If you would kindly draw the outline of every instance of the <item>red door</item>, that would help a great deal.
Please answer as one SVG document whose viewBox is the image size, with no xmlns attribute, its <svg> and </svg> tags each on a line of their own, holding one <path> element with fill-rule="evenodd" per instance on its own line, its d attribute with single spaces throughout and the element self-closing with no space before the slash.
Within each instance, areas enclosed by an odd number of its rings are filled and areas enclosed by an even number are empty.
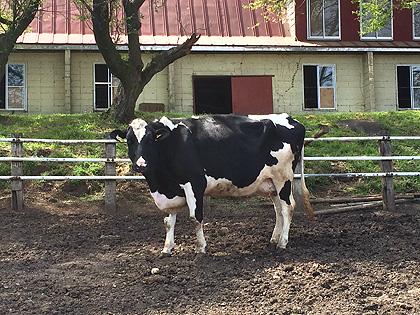
<svg viewBox="0 0 420 315">
<path fill-rule="evenodd" d="M 231 79 L 232 103 L 232 112 L 238 114 L 269 114 L 273 113 L 273 105 L 272 82 L 272 76 L 232 76 Z"/>
</svg>

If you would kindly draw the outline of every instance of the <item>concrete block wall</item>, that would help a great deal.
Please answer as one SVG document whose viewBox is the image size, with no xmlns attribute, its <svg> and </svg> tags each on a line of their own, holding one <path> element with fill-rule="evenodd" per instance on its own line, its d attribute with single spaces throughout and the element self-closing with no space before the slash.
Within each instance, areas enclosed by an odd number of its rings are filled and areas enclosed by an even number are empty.
<svg viewBox="0 0 420 315">
<path fill-rule="evenodd" d="M 180 59 L 156 75 L 145 88 L 136 103 L 163 103 L 166 109 L 192 115 L 194 102 L 193 87 L 193 76 L 198 75 L 272 75 L 274 112 L 287 112 L 291 114 L 316 114 L 328 112 L 352 112 L 396 110 L 396 66 L 401 64 L 420 65 L 420 55 L 412 54 L 391 54 L 373 53 L 369 61 L 366 52 L 350 53 L 322 53 L 286 53 L 244 54 L 233 53 L 217 54 L 191 54 Z M 100 53 L 91 51 L 70 51 L 70 96 L 71 104 L 65 108 L 65 55 L 64 51 L 18 51 L 11 54 L 9 63 L 25 63 L 27 76 L 27 114 L 67 113 L 70 107 L 71 113 L 94 112 L 94 63 L 102 63 L 103 59 Z M 305 64 L 322 65 L 335 65 L 336 75 L 336 94 L 337 108 L 333 110 L 303 110 L 303 68 Z M 151 60 L 152 55 L 145 53 L 144 58 L 145 64 Z"/>
<path fill-rule="evenodd" d="M 364 110 L 364 100 L 362 86 L 362 55 L 316 54 L 295 54 L 280 53 L 276 54 L 221 54 L 217 55 L 211 54 L 189 55 L 175 62 L 174 72 L 175 80 L 175 103 L 173 108 L 177 111 L 189 114 L 193 114 L 193 75 L 273 75 L 273 94 L 274 112 L 287 112 L 292 114 L 315 113 L 327 112 L 323 110 L 303 110 L 303 64 L 326 65 L 335 65 L 336 73 L 336 88 L 337 109 L 328 112 L 351 112 Z"/>
<path fill-rule="evenodd" d="M 9 59 L 9 63 L 22 63 L 26 65 L 27 108 L 27 113 L 34 114 L 43 114 L 62 113 L 64 109 L 64 53 L 42 52 L 37 52 L 21 53 L 12 53 Z"/>
<path fill-rule="evenodd" d="M 420 65 L 420 54 L 401 54 L 397 55 L 387 54 L 375 54 L 374 60 L 375 82 L 376 111 L 391 111 L 397 109 L 397 90 L 396 69 L 398 65 Z"/>
</svg>

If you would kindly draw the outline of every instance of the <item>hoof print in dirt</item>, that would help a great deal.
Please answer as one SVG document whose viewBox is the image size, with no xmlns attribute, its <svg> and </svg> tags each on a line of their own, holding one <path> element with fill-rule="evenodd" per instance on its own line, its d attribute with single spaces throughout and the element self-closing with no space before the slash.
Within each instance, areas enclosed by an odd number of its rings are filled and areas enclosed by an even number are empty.
<svg viewBox="0 0 420 315">
<path fill-rule="evenodd" d="M 199 252 L 201 253 L 196 253 L 195 255 L 194 262 L 196 263 L 200 263 L 206 258 L 206 254 L 204 253 L 203 253 Z"/>
<path fill-rule="evenodd" d="M 154 274 L 156 275 L 151 275 L 143 278 L 143 283 L 145 284 L 162 283 L 167 281 L 165 280 L 167 280 L 165 276 Z"/>
</svg>

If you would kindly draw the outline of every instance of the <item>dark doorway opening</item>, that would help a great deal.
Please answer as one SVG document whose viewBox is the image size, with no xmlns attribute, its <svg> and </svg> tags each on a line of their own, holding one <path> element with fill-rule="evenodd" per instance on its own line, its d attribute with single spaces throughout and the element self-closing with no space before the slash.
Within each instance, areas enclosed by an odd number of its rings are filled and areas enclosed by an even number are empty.
<svg viewBox="0 0 420 315">
<path fill-rule="evenodd" d="M 194 86 L 195 114 L 227 114 L 232 113 L 232 101 L 231 82 L 231 78 L 227 76 L 213 76 L 211 77 L 202 76 L 198 77 L 194 77 L 193 82 Z"/>
<path fill-rule="evenodd" d="M 194 92 L 194 112 L 197 114 L 227 114 L 231 113 L 242 114 L 272 114 L 273 112 L 272 76 L 263 75 L 261 76 L 193 76 Z"/>
</svg>

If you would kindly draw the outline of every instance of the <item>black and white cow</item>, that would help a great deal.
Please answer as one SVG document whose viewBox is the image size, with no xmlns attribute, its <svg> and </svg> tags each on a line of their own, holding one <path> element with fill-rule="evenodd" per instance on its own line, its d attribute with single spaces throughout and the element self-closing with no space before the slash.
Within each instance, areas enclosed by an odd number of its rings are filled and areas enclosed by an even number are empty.
<svg viewBox="0 0 420 315">
<path fill-rule="evenodd" d="M 135 118 L 125 130 L 113 130 L 111 137 L 120 140 L 127 139 L 129 155 L 132 162 L 134 171 L 143 173 L 148 183 L 151 193 L 158 208 L 169 214 L 164 221 L 166 228 L 166 239 L 162 253 L 170 254 L 174 246 L 174 230 L 177 212 L 187 205 L 189 209 L 189 214 L 196 224 L 197 245 L 196 252 L 205 253 L 206 243 L 203 232 L 203 196 L 244 196 L 256 193 L 270 196 L 274 204 L 276 216 L 276 222 L 271 240 L 279 248 L 286 247 L 295 202 L 292 193 L 292 184 L 295 168 L 300 156 L 304 140 L 305 127 L 287 114 L 275 114 L 262 116 L 254 115 L 245 116 L 232 114 L 173 119 L 163 118 L 150 122 Z M 314 218 L 309 203 L 309 193 L 302 179 L 302 187 L 305 207 L 309 217 Z"/>
</svg>

